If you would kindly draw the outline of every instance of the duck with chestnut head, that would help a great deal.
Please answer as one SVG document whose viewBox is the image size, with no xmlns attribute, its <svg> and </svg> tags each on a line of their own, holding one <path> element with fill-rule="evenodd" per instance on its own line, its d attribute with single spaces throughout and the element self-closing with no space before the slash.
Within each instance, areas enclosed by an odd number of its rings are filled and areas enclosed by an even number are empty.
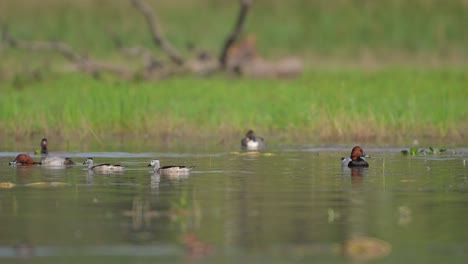
<svg viewBox="0 0 468 264">
<path fill-rule="evenodd" d="M 347 167 L 351 168 L 358 167 L 369 167 L 369 166 L 368 162 L 363 158 L 370 158 L 363 150 L 360 146 L 356 146 L 352 149 L 350 157 L 342 158 L 341 163 L 343 167 Z"/>
</svg>

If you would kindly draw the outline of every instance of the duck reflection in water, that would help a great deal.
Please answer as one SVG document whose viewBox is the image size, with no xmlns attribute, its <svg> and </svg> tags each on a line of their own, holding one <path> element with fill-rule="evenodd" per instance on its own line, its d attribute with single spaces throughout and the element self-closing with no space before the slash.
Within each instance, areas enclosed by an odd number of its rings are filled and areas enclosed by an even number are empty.
<svg viewBox="0 0 468 264">
<path fill-rule="evenodd" d="M 215 247 L 210 244 L 200 239 L 194 232 L 188 232 L 183 235 L 183 241 L 185 249 L 185 257 L 187 263 L 194 263 L 198 262 L 201 258 L 206 257 L 212 255 L 215 251 Z"/>
<path fill-rule="evenodd" d="M 350 171 L 351 181 L 354 186 L 358 186 L 362 185 L 365 171 L 367 169 L 360 167 L 352 167 L 354 168 L 350 168 Z"/>
</svg>

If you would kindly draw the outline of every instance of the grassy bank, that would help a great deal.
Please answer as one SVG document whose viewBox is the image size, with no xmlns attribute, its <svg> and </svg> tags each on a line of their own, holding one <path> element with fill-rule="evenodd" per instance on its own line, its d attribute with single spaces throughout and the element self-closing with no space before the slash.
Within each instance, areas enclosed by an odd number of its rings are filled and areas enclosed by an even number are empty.
<svg viewBox="0 0 468 264">
<path fill-rule="evenodd" d="M 231 79 L 225 76 L 201 78 L 183 76 L 155 83 L 142 83 L 109 79 L 97 80 L 87 76 L 71 73 L 70 66 L 58 54 L 23 51 L 0 46 L 0 105 L 0 125 L 3 136 L 15 136 L 18 141 L 29 139 L 35 142 L 42 136 L 61 138 L 66 141 L 85 139 L 100 141 L 115 137 L 171 142 L 178 139 L 194 142 L 237 142 L 246 129 L 253 128 L 268 138 L 270 143 L 346 143 L 361 142 L 410 144 L 414 140 L 467 145 L 464 134 L 468 129 L 467 97 L 468 27 L 466 0 L 420 0 L 409 1 L 387 0 L 333 1 L 323 0 L 255 0 L 246 25 L 246 31 L 257 36 L 258 49 L 265 57 L 272 58 L 293 54 L 303 58 L 307 69 L 304 76 L 296 80 L 259 80 Z M 127 0 L 45 0 L 41 1 L 8 0 L 0 2 L 0 21 L 8 26 L 10 33 L 18 39 L 28 41 L 36 40 L 63 41 L 78 52 L 102 60 L 141 67 L 141 60 L 123 56 L 116 46 L 129 47 L 139 46 L 149 49 L 160 59 L 165 58 L 151 41 L 144 19 Z M 233 24 L 238 10 L 238 1 L 200 0 L 162 1 L 148 1 L 157 13 L 167 38 L 187 57 L 189 44 L 216 55 Z"/>
<path fill-rule="evenodd" d="M 147 83 L 100 81 L 80 75 L 69 75 L 57 76 L 19 88 L 6 84 L 2 85 L 0 124 L 4 136 L 15 135 L 18 139 L 31 138 L 37 141 L 39 137 L 46 136 L 68 140 L 91 139 L 102 140 L 114 136 L 125 136 L 133 139 L 165 141 L 182 140 L 188 141 L 203 140 L 210 143 L 237 141 L 247 128 L 253 128 L 270 139 L 273 144 L 298 142 L 305 143 L 339 143 L 370 142 L 378 144 L 389 143 L 411 143 L 414 139 L 466 145 L 464 134 L 468 129 L 467 87 L 468 75 L 466 70 L 388 70 L 374 72 L 352 71 L 310 72 L 296 80 L 263 80 L 229 79 L 218 77 L 207 79 L 191 77 L 172 79 L 156 83 Z"/>
</svg>

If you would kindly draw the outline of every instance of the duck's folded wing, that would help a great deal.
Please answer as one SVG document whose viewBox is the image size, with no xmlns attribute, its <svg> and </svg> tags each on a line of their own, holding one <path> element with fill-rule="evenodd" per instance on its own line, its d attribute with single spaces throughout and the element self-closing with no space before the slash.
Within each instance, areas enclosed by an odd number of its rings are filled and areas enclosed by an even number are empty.
<svg viewBox="0 0 468 264">
<path fill-rule="evenodd" d="M 100 167 L 109 166 L 111 166 L 111 164 L 107 163 L 105 164 L 99 164 L 92 167 L 92 169 Z"/>
<path fill-rule="evenodd" d="M 174 169 L 183 168 L 184 166 L 169 165 L 168 166 L 164 166 L 159 168 L 160 169 L 164 169 L 162 170 L 169 169 Z"/>
</svg>

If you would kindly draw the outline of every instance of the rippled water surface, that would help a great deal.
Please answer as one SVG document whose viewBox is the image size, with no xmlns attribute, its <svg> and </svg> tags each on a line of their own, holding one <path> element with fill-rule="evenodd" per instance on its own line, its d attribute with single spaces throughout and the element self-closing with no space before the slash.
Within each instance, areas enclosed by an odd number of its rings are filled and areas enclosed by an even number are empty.
<svg viewBox="0 0 468 264">
<path fill-rule="evenodd" d="M 125 152 L 75 153 L 55 153 L 60 156 L 68 156 L 80 164 L 68 168 L 24 167 L 8 165 L 17 152 L 0 152 L 0 263 L 17 258 L 33 258 L 35 262 L 98 263 L 253 263 L 344 263 L 369 260 L 376 263 L 465 263 L 468 256 L 468 198 L 467 193 L 468 179 L 468 149 L 454 149 L 440 155 L 414 156 L 403 156 L 398 149 L 365 149 L 371 156 L 369 169 L 359 170 L 341 169 L 339 159 L 349 153 L 350 149 L 334 148 L 297 148 L 269 149 L 265 152 L 248 154 L 244 152 L 212 151 L 196 148 L 174 152 L 149 153 Z M 156 157 L 163 165 L 195 165 L 192 175 L 186 177 L 171 177 L 152 175 L 148 162 Z M 127 168 L 126 172 L 115 174 L 90 174 L 81 163 L 90 155 L 97 162 L 123 163 Z"/>
</svg>

